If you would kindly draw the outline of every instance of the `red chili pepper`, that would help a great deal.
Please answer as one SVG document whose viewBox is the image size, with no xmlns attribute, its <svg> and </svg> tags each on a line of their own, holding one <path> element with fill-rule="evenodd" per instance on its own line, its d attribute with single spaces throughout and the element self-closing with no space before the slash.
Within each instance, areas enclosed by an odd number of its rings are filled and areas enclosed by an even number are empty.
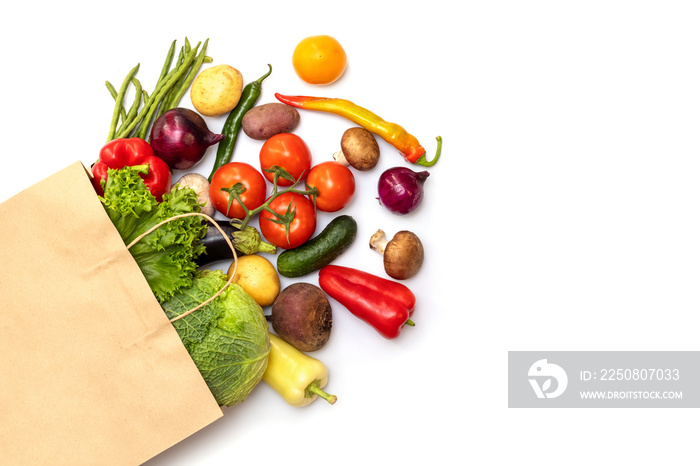
<svg viewBox="0 0 700 466">
<path fill-rule="evenodd" d="M 366 109 L 344 99 L 306 96 L 289 96 L 276 93 L 275 97 L 282 102 L 291 106 L 304 109 L 321 111 L 335 114 L 346 118 L 380 137 L 400 151 L 410 163 L 428 167 L 435 165 L 440 156 L 442 141 L 440 135 L 436 138 L 438 142 L 436 154 L 431 161 L 427 161 L 425 149 L 420 145 L 418 140 L 398 124 L 388 122 Z"/>
<path fill-rule="evenodd" d="M 149 143 L 138 137 L 132 138 L 118 138 L 109 142 L 100 150 L 99 161 L 92 166 L 93 184 L 98 194 L 103 195 L 102 179 L 106 181 L 108 174 L 108 169 L 119 169 L 127 166 L 143 168 L 141 175 L 147 188 L 160 203 L 163 195 L 169 191 L 172 178 L 171 171 L 167 163 L 155 155 Z"/>
<path fill-rule="evenodd" d="M 404 325 L 414 325 L 410 318 L 415 308 L 415 295 L 404 285 L 366 272 L 351 268 L 333 265 L 328 265 L 319 270 L 319 285 L 326 293 L 348 309 L 352 314 L 371 325 L 383 336 L 388 339 L 397 338 Z"/>
</svg>

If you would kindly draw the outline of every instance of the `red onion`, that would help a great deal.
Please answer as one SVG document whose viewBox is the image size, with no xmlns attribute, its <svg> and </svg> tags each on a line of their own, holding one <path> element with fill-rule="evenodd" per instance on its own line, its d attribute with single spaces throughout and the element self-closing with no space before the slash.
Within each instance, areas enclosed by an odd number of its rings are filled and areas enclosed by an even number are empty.
<svg viewBox="0 0 700 466">
<path fill-rule="evenodd" d="M 379 202 L 393 213 L 400 215 L 408 214 L 418 208 L 422 201 L 424 192 L 423 185 L 429 175 L 429 171 L 416 172 L 404 167 L 395 167 L 386 170 L 381 174 L 378 184 Z"/>
<path fill-rule="evenodd" d="M 208 128 L 205 121 L 199 114 L 192 110 L 184 108 L 174 108 L 167 111 L 156 119 L 151 130 L 150 143 L 156 156 L 160 157 L 173 169 L 178 169 L 182 170 L 190 168 L 202 159 L 208 147 L 219 142 L 225 137 L 221 134 L 212 133 Z"/>
</svg>

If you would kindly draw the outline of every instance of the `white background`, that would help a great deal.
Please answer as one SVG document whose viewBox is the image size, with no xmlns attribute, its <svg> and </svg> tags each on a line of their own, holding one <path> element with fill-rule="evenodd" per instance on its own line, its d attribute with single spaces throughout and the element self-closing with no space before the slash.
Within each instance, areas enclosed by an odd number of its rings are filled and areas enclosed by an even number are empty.
<svg viewBox="0 0 700 466">
<path fill-rule="evenodd" d="M 329 390 L 340 398 L 333 407 L 320 400 L 305 408 L 291 408 L 263 382 L 243 404 L 225 410 L 225 417 L 151 461 L 150 465 L 309 464 L 697 464 L 697 410 L 508 410 L 507 405 L 507 350 L 697 350 L 699 247 L 700 9 L 695 2 L 612 1 L 375 2 L 357 1 L 341 4 L 325 2 L 148 2 L 12 2 L 0 19 L 3 56 L 0 78 L 4 115 L 1 136 L 0 201 L 74 162 L 93 163 L 106 136 L 113 106 L 103 81 L 118 85 L 131 67 L 140 62 L 139 80 L 151 90 L 171 41 L 210 39 L 208 53 L 216 63 L 238 67 L 248 83 L 273 66 L 259 103 L 274 102 L 274 92 L 348 98 L 411 131 L 432 155 L 437 134 L 444 138 L 443 159 L 429 172 L 424 205 L 412 215 L 398 218 L 376 203 L 376 178 L 384 168 L 406 164 L 397 152 L 381 140 L 382 160 L 374 171 L 357 175 L 358 192 L 347 211 L 359 222 L 358 240 L 338 262 L 382 274 L 379 256 L 365 244 L 375 230 L 411 229 L 423 239 L 428 255 L 420 275 L 406 282 L 418 297 L 414 328 L 407 328 L 397 340 L 387 341 L 335 302 L 333 335 L 329 344 L 315 355 L 330 368 Z M 300 38 L 330 33 L 344 45 L 350 61 L 343 79 L 328 87 L 305 86 L 292 71 L 291 54 Z M 315 163 L 330 158 L 349 123 L 334 116 L 304 112 L 297 133 L 309 143 Z M 233 159 L 255 164 L 260 143 L 241 136 Z M 207 175 L 215 154 L 213 149 L 195 169 Z M 224 117 L 207 119 L 211 130 L 220 130 Z M 332 217 L 321 215 L 318 231 Z"/>
</svg>

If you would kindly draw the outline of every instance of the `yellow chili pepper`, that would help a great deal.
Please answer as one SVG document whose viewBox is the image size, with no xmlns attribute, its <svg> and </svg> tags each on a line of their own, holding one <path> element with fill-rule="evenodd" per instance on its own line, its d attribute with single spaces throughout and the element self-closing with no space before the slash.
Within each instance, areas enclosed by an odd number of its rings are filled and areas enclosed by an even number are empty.
<svg viewBox="0 0 700 466">
<path fill-rule="evenodd" d="M 355 123 L 380 137 L 400 151 L 408 162 L 427 167 L 434 166 L 440 156 L 442 143 L 442 138 L 437 136 L 437 151 L 432 160 L 428 161 L 426 157 L 426 152 L 417 139 L 398 124 L 385 121 L 380 117 L 367 109 L 345 99 L 307 96 L 292 96 L 276 93 L 275 97 L 281 102 L 294 107 L 331 113 L 341 116 Z"/>
<path fill-rule="evenodd" d="M 319 397 L 323 398 L 331 404 L 335 403 L 338 398 L 334 395 L 330 395 L 321 389 L 327 384 L 328 370 L 322 362 L 305 354 L 274 334 L 270 333 L 270 351 L 267 368 L 263 375 L 263 380 L 282 396 L 291 406 L 306 406 Z"/>
</svg>

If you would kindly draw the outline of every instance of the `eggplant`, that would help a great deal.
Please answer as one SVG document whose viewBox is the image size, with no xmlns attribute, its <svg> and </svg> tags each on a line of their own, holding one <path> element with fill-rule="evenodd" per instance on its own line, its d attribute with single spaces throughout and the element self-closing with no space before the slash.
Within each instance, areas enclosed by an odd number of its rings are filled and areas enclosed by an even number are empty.
<svg viewBox="0 0 700 466">
<path fill-rule="evenodd" d="M 264 252 L 274 254 L 277 252 L 277 248 L 273 245 L 264 241 L 256 228 L 248 225 L 242 231 L 235 223 L 238 221 L 215 219 L 216 223 L 226 234 L 236 250 L 237 255 L 254 254 L 258 252 Z M 205 248 L 205 252 L 195 259 L 195 263 L 200 267 L 216 262 L 229 260 L 233 260 L 233 253 L 228 243 L 219 230 L 215 227 L 210 225 L 205 236 L 200 242 Z"/>
</svg>

